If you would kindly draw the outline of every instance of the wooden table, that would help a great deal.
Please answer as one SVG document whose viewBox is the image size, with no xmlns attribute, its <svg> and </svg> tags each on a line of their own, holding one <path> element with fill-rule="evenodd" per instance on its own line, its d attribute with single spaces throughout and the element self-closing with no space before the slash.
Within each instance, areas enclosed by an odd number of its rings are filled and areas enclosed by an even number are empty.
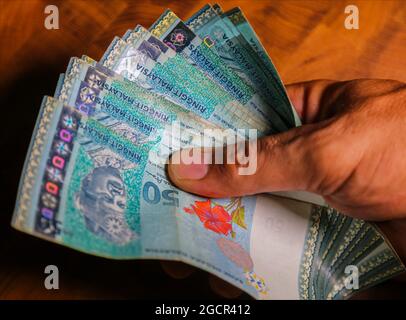
<svg viewBox="0 0 406 320">
<path fill-rule="evenodd" d="M 2 208 L 0 215 L 0 299 L 25 298 L 33 299 L 42 298 L 56 299 L 65 298 L 157 298 L 161 297 L 200 298 L 217 297 L 210 289 L 205 271 L 198 271 L 186 280 L 176 280 L 167 276 L 156 261 L 111 261 L 86 255 L 36 239 L 13 230 L 9 226 L 20 173 L 42 96 L 53 93 L 59 73 L 64 72 L 70 57 L 86 54 L 98 59 L 107 47 L 114 36 L 120 35 L 138 23 L 148 27 L 166 7 L 170 7 L 182 18 L 187 18 L 203 5 L 204 1 L 186 1 L 118 0 L 94 1 L 0 0 L 0 82 L 2 121 L 0 140 L 2 153 L 0 166 L 1 178 Z M 358 6 L 360 14 L 360 30 L 348 30 L 344 28 L 344 11 L 347 1 L 219 1 L 225 9 L 240 5 L 269 51 L 285 83 L 320 78 L 347 79 L 363 77 L 388 78 L 406 81 L 406 7 L 403 1 L 349 1 Z M 60 272 L 60 290 L 50 291 L 44 289 L 44 267 L 49 264 L 58 265 Z M 44 28 L 44 7 L 51 3 L 58 6 L 60 17 L 60 30 L 48 30 Z M 390 291 L 375 291 L 369 294 L 379 298 L 406 297 L 405 285 L 398 285 Z"/>
</svg>

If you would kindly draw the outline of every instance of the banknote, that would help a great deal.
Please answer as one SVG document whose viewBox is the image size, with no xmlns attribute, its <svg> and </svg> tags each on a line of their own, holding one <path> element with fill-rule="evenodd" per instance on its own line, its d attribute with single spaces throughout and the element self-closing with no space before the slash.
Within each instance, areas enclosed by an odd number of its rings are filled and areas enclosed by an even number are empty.
<svg viewBox="0 0 406 320">
<path fill-rule="evenodd" d="M 272 78 L 276 86 L 277 83 L 279 88 L 278 90 L 282 95 L 286 95 L 283 83 L 268 53 L 260 40 L 260 39 L 246 17 L 240 8 L 237 7 L 224 12 L 219 5 L 215 4 L 213 8 L 216 12 L 225 21 L 231 22 L 237 29 L 239 33 L 247 42 L 250 47 L 254 50 L 258 57 L 258 58 L 262 60 L 269 74 Z M 287 96 L 284 98 L 289 99 Z"/>
<path fill-rule="evenodd" d="M 235 26 L 229 19 L 222 19 L 210 5 L 206 5 L 189 19 L 184 23 L 202 39 L 210 39 L 213 44 L 212 49 L 216 51 L 223 61 L 250 83 L 270 102 L 276 110 L 282 113 L 291 127 L 295 126 L 294 111 L 283 88 L 272 77 L 268 72 L 264 64 L 248 43 Z"/>
<path fill-rule="evenodd" d="M 77 234 L 72 221 L 72 225 L 63 224 L 63 215 L 69 202 L 62 201 L 67 195 L 62 192 L 64 181 L 75 179 L 68 165 L 76 161 L 77 149 L 76 144 L 80 144 L 81 140 L 94 140 L 92 145 L 84 144 L 89 154 L 93 155 L 95 162 L 100 164 L 100 168 L 106 167 L 106 163 L 113 163 L 106 159 L 116 159 L 120 165 L 134 171 L 147 160 L 140 149 L 129 141 L 121 138 L 98 123 L 84 118 L 82 113 L 73 108 L 65 106 L 58 100 L 51 98 L 44 98 L 31 144 L 31 152 L 25 164 L 25 170 L 17 202 L 16 214 L 13 218 L 13 223 L 16 227 L 32 232 L 41 237 L 49 239 L 57 239 L 63 235 L 74 238 Z M 84 223 L 95 232 L 101 233 L 111 241 L 119 243 L 127 242 L 134 238 L 136 233 L 130 230 L 123 216 L 118 214 L 106 218 L 123 227 L 120 234 L 116 233 L 107 234 L 105 230 L 99 227 L 100 221 L 96 221 L 95 211 L 84 216 Z M 118 166 L 113 164 L 110 170 L 111 176 L 111 195 L 115 194 L 119 196 L 122 192 L 117 173 L 113 168 Z M 124 205 L 118 196 L 116 201 L 110 204 L 118 210 Z M 96 210 L 97 203 L 93 202 Z M 76 201 L 72 197 L 70 202 Z M 77 248 L 82 250 L 87 248 Z"/>
<path fill-rule="evenodd" d="M 259 38 L 250 24 L 248 20 L 240 9 L 241 8 L 234 8 L 222 14 L 221 17 L 225 20 L 231 21 L 252 48 L 258 55 L 258 56 L 263 62 L 267 68 L 269 72 L 269 74 L 273 75 L 273 79 L 283 88 L 283 84 L 281 81 L 277 71 L 271 59 Z"/>
</svg>

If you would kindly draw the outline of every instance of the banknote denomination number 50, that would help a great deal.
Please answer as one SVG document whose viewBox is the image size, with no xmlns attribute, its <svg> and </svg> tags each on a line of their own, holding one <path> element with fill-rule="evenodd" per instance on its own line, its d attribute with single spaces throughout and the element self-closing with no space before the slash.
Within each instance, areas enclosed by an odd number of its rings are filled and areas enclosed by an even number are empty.
<svg viewBox="0 0 406 320">
<path fill-rule="evenodd" d="M 144 184 L 143 189 L 143 199 L 148 203 L 153 204 L 157 204 L 161 202 L 161 199 L 163 205 L 179 207 L 178 191 L 169 189 L 166 189 L 161 192 L 161 191 L 155 183 L 149 181 Z"/>
</svg>

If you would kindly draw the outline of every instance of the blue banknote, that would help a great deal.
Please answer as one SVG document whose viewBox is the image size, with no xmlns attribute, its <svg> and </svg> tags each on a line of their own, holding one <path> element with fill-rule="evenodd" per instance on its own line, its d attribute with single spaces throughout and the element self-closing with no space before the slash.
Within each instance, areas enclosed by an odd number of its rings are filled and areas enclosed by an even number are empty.
<svg viewBox="0 0 406 320">
<path fill-rule="evenodd" d="M 294 111 L 283 89 L 267 71 L 268 71 L 264 64 L 235 26 L 229 19 L 222 19 L 210 5 L 206 5 L 194 15 L 186 21 L 186 25 L 202 39 L 209 39 L 213 44 L 212 48 L 221 57 L 223 61 L 239 74 L 239 76 L 245 79 L 265 97 L 277 111 L 282 114 L 291 127 L 295 126 Z"/>
<path fill-rule="evenodd" d="M 240 8 L 235 8 L 221 14 L 222 19 L 228 23 L 228 25 L 233 24 L 237 29 L 241 35 L 255 52 L 262 61 L 264 65 L 268 75 L 273 79 L 272 83 L 281 96 L 285 101 L 286 104 L 292 105 L 284 87 L 284 85 L 272 60 L 248 20 L 244 15 Z M 293 107 L 292 108 L 293 114 L 297 125 L 301 125 L 301 121 L 297 113 Z"/>
<path fill-rule="evenodd" d="M 253 28 L 244 14 L 241 9 L 237 7 L 224 12 L 222 8 L 218 4 L 214 4 L 213 7 L 214 11 L 227 23 L 227 25 L 233 24 L 236 28 L 241 36 L 245 39 L 246 43 L 250 46 L 257 56 L 263 62 L 267 72 L 273 80 L 273 85 L 274 84 L 281 95 L 285 96 L 285 100 L 289 100 L 285 90 L 284 89 L 284 85 L 268 53 Z"/>
<path fill-rule="evenodd" d="M 258 58 L 262 60 L 272 78 L 278 85 L 280 93 L 284 94 L 284 90 L 282 89 L 284 86 L 272 61 L 266 50 L 260 40 L 258 36 L 243 13 L 240 8 L 234 8 L 225 12 L 218 12 L 223 20 L 231 22 L 237 29 L 241 35 L 247 42 L 255 52 L 257 54 Z"/>
</svg>

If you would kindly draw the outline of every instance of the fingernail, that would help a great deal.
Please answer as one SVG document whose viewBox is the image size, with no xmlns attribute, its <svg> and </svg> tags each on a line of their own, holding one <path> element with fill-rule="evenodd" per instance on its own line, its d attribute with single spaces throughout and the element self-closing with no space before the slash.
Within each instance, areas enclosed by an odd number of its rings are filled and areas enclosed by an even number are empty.
<svg viewBox="0 0 406 320">
<path fill-rule="evenodd" d="M 207 175 L 209 167 L 205 164 L 186 164 L 180 163 L 182 164 L 171 164 L 170 167 L 171 172 L 176 179 L 185 180 L 185 179 L 192 180 L 198 180 L 202 179 Z"/>
<path fill-rule="evenodd" d="M 179 180 L 199 180 L 204 178 L 207 174 L 209 169 L 209 165 L 204 163 L 196 163 L 186 164 L 181 161 L 177 161 L 170 164 L 169 170 L 173 177 Z M 177 158 L 178 155 L 177 152 L 173 155 L 172 159 Z"/>
</svg>

